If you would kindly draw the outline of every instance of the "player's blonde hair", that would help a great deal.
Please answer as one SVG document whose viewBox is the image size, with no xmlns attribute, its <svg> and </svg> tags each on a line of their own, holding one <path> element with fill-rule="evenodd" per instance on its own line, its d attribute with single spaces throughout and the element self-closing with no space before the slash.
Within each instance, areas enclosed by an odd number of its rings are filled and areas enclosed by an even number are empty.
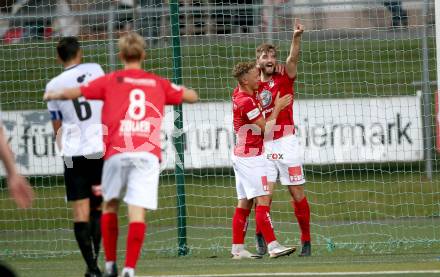
<svg viewBox="0 0 440 277">
<path fill-rule="evenodd" d="M 248 62 L 241 62 L 235 65 L 233 69 L 233 76 L 238 80 L 236 81 L 241 82 L 242 79 L 245 74 L 249 73 L 252 69 L 256 67 L 256 65 L 255 61 L 250 61 Z"/>
<path fill-rule="evenodd" d="M 131 32 L 122 36 L 121 36 L 118 42 L 119 49 L 120 51 L 121 59 L 126 62 L 132 62 L 141 61 L 145 56 L 145 49 L 146 45 L 144 39 L 138 34 L 134 32 Z"/>
<path fill-rule="evenodd" d="M 271 51 L 273 51 L 276 55 L 277 51 L 276 46 L 266 43 L 264 43 L 260 45 L 256 48 L 256 56 L 257 60 L 263 53 L 267 53 Z"/>
</svg>

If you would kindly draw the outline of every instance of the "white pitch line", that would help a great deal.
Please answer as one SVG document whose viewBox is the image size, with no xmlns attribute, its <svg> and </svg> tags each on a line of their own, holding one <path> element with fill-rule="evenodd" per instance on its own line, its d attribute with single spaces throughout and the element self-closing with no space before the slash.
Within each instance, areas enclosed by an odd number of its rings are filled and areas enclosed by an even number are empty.
<svg viewBox="0 0 440 277">
<path fill-rule="evenodd" d="M 407 271 L 384 271 L 354 272 L 356 271 L 350 272 L 305 272 L 299 273 L 287 272 L 273 273 L 275 272 L 267 273 L 249 273 L 227 274 L 212 274 L 190 275 L 165 275 L 143 276 L 139 277 L 223 277 L 246 276 L 268 276 L 269 273 L 271 277 L 272 276 L 337 276 L 360 275 L 385 275 L 408 274 L 433 274 L 440 273 L 440 270 L 409 270 Z"/>
</svg>

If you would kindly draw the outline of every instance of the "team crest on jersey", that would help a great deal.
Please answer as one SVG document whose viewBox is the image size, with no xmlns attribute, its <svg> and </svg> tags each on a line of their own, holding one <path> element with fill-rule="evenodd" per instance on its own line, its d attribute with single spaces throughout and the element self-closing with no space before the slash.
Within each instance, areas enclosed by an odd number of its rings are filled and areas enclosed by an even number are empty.
<svg viewBox="0 0 440 277">
<path fill-rule="evenodd" d="M 274 80 L 270 80 L 268 84 L 269 88 L 273 88 L 274 86 Z"/>
<path fill-rule="evenodd" d="M 263 107 L 264 108 L 268 107 L 271 104 L 272 100 L 272 93 L 268 90 L 263 90 L 260 94 L 260 100 Z"/>
</svg>

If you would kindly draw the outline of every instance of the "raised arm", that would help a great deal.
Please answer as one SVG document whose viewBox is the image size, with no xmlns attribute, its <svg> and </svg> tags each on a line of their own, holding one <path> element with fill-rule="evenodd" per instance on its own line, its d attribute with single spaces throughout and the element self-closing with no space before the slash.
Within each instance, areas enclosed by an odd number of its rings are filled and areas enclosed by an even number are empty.
<svg viewBox="0 0 440 277">
<path fill-rule="evenodd" d="M 297 74 L 297 66 L 299 58 L 300 49 L 301 37 L 304 31 L 304 26 L 298 22 L 300 21 L 296 19 L 295 20 L 294 29 L 292 41 L 290 48 L 290 52 L 288 57 L 286 61 L 286 65 L 285 70 L 287 74 L 290 78 L 295 78 Z"/>
</svg>

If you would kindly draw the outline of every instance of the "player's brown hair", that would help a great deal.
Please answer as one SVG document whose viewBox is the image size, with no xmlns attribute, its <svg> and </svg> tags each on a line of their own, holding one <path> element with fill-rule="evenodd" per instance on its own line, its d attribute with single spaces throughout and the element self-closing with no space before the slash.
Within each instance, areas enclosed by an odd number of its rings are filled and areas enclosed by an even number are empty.
<svg viewBox="0 0 440 277">
<path fill-rule="evenodd" d="M 256 48 L 256 56 L 257 60 L 264 52 L 274 51 L 276 54 L 277 50 L 276 47 L 274 45 L 266 43 L 264 43 L 260 45 Z"/>
<path fill-rule="evenodd" d="M 75 37 L 64 37 L 59 40 L 59 41 L 56 48 L 57 50 L 58 55 L 61 60 L 61 61 L 65 63 L 70 61 L 75 58 L 80 50 L 80 44 L 77 38 Z"/>
<path fill-rule="evenodd" d="M 141 61 L 145 54 L 145 47 L 146 45 L 144 39 L 138 34 L 134 32 L 131 32 L 122 36 L 121 36 L 118 42 L 119 49 L 121 54 L 121 58 L 126 62 L 132 62 Z"/>
<path fill-rule="evenodd" d="M 256 67 L 256 63 L 253 61 L 249 61 L 251 62 L 241 62 L 235 65 L 233 69 L 233 75 L 237 80 L 237 81 L 241 82 L 243 76 L 249 72 L 251 70 Z"/>
</svg>

